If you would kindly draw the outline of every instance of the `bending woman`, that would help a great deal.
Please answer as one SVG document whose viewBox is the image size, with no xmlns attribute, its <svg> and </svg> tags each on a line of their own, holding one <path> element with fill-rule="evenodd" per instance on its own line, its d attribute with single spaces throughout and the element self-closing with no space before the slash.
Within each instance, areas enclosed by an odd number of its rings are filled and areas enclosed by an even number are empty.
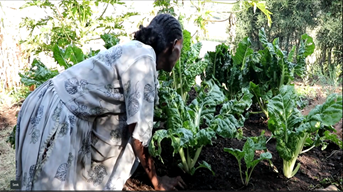
<svg viewBox="0 0 343 192">
<path fill-rule="evenodd" d="M 158 89 L 157 70 L 171 71 L 180 56 L 183 41 L 182 32 L 179 22 L 173 17 L 167 14 L 160 14 L 155 17 L 147 27 L 142 27 L 135 33 L 134 40 L 124 44 L 120 44 L 101 52 L 97 55 L 69 68 L 39 87 L 28 96 L 22 106 L 18 116 L 16 136 L 16 179 L 21 182 L 23 190 L 122 190 L 125 183 L 135 170 L 138 164 L 141 163 L 156 190 L 172 190 L 176 187 L 185 185 L 181 177 L 171 178 L 167 176 L 160 177 L 156 173 L 153 160 L 149 155 L 147 148 L 152 136 L 154 106 L 158 100 L 157 93 Z"/>
</svg>

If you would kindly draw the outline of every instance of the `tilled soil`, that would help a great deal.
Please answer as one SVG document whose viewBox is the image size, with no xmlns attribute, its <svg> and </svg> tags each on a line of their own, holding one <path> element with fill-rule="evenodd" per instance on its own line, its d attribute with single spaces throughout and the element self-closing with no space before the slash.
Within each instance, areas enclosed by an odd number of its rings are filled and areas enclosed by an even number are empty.
<svg viewBox="0 0 343 192">
<path fill-rule="evenodd" d="M 275 167 L 272 167 L 268 161 L 262 161 L 254 169 L 248 186 L 243 186 L 241 180 L 239 172 L 238 163 L 235 157 L 228 153 L 223 151 L 223 147 L 228 147 L 242 149 L 245 141 L 236 139 L 227 139 L 219 137 L 213 141 L 213 145 L 204 147 L 198 161 L 200 162 L 204 160 L 210 164 L 215 174 L 214 176 L 208 169 L 198 169 L 193 176 L 188 175 L 183 173 L 177 165 L 180 161 L 179 155 L 172 156 L 172 148 L 168 140 L 162 141 L 162 157 L 165 163 L 163 164 L 158 159 L 154 159 L 158 175 L 167 175 L 172 177 L 180 175 L 187 184 L 186 190 L 215 190 L 250 191 L 265 191 L 276 190 L 307 191 L 326 187 L 333 183 L 337 183 L 338 188 L 342 191 L 342 152 L 336 144 L 330 142 L 326 149 L 322 151 L 320 147 L 314 148 L 308 152 L 300 155 L 297 162 L 301 163 L 301 168 L 293 178 L 287 179 L 282 172 L 282 160 L 278 155 L 276 148 L 276 140 L 272 138 L 267 144 L 267 148 L 273 157 L 271 160 Z M 153 190 L 152 186 L 142 167 L 139 167 L 133 176 L 127 182 L 124 189 L 130 191 Z M 266 122 L 257 115 L 253 115 L 247 120 L 243 129 L 244 136 L 259 136 L 262 130 L 266 131 L 265 135 L 269 138 L 270 134 L 267 128 Z M 242 161 L 242 170 L 245 170 L 245 166 Z M 256 152 L 255 158 L 259 158 Z"/>
<path fill-rule="evenodd" d="M 186 191 L 203 190 L 254 191 L 288 190 L 295 191 L 306 191 L 325 188 L 332 184 L 337 186 L 338 190 L 343 190 L 342 156 L 342 152 L 336 144 L 330 142 L 326 150 L 321 150 L 320 146 L 314 148 L 308 152 L 300 155 L 297 161 L 301 164 L 301 168 L 293 178 L 289 179 L 283 176 L 282 169 L 282 160 L 278 155 L 276 148 L 276 139 L 271 139 L 267 144 L 268 151 L 273 155 L 272 162 L 275 167 L 271 167 L 268 161 L 263 161 L 258 164 L 253 171 L 250 182 L 248 186 L 243 186 L 241 182 L 237 161 L 233 155 L 223 151 L 223 147 L 228 147 L 242 149 L 245 141 L 236 139 L 227 139 L 219 137 L 213 141 L 213 144 L 204 147 L 200 155 L 198 162 L 205 161 L 209 163 L 216 175 L 213 175 L 209 170 L 201 168 L 197 170 L 193 176 L 188 175 L 183 173 L 177 165 L 180 160 L 179 154 L 172 155 L 172 148 L 168 140 L 162 141 L 162 156 L 164 164 L 159 160 L 155 159 L 156 170 L 159 175 L 167 175 L 172 177 L 180 175 L 187 184 Z M 150 191 L 154 190 L 146 174 L 140 165 L 134 175 L 129 179 L 125 185 L 124 190 L 129 191 Z M 269 137 L 270 133 L 267 128 L 265 119 L 258 115 L 251 115 L 246 121 L 243 130 L 243 135 L 247 137 L 260 135 L 261 131 L 266 130 L 265 136 Z M 0 130 L 6 130 L 11 131 L 16 122 L 16 115 L 21 107 L 17 105 L 0 108 Z M 310 100 L 309 105 L 303 111 L 304 116 L 315 106 L 326 100 L 318 98 Z M 342 119 L 335 127 L 338 135 L 342 138 Z M 197 93 L 191 91 L 191 99 L 195 98 Z M 245 170 L 245 166 L 242 161 L 242 170 Z M 7 139 L 7 137 L 2 137 L 1 139 Z M 164 127 L 163 122 L 160 126 Z"/>
</svg>

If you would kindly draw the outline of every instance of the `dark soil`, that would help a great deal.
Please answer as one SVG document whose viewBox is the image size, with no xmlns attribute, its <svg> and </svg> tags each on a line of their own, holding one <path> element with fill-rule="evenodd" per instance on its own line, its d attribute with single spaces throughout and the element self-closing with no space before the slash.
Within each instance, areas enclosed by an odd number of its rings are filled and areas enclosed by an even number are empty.
<svg viewBox="0 0 343 192">
<path fill-rule="evenodd" d="M 242 149 L 245 141 L 236 139 L 227 139 L 219 137 L 210 145 L 204 147 L 200 155 L 198 162 L 205 161 L 209 163 L 216 175 L 213 175 L 209 170 L 201 168 L 197 170 L 193 176 L 188 175 L 183 173 L 177 165 L 180 160 L 179 154 L 172 155 L 172 148 L 169 140 L 162 141 L 162 156 L 164 164 L 158 159 L 154 159 L 158 175 L 167 175 L 173 177 L 180 175 L 187 184 L 186 191 L 203 190 L 249 191 L 272 191 L 277 190 L 306 191 L 325 188 L 335 183 L 339 190 L 343 190 L 342 183 L 343 174 L 342 169 L 342 152 L 336 144 L 330 143 L 324 151 L 319 147 L 314 148 L 308 152 L 300 155 L 297 161 L 302 165 L 297 174 L 292 179 L 287 179 L 282 172 L 282 159 L 279 157 L 275 147 L 276 143 L 275 139 L 271 139 L 267 144 L 268 151 L 273 155 L 272 162 L 275 167 L 272 167 L 267 161 L 263 161 L 258 164 L 253 171 L 250 182 L 248 186 L 243 186 L 241 182 L 237 160 L 230 154 L 223 151 L 223 147 L 228 147 Z M 154 190 L 143 168 L 140 165 L 134 175 L 129 179 L 125 185 L 124 190 L 129 191 L 150 191 Z M 267 128 L 266 119 L 258 115 L 250 115 L 249 119 L 247 119 L 243 128 L 243 134 L 247 137 L 260 135 L 261 131 L 266 130 L 265 136 L 269 137 L 270 133 Z M 16 122 L 16 115 L 20 108 L 19 106 L 14 106 L 0 109 L 0 130 L 14 126 Z M 321 101 L 311 100 L 311 104 L 302 113 L 308 113 L 310 109 L 323 102 Z M 338 133 L 340 130 L 340 138 L 342 138 L 342 119 L 335 127 Z M 190 96 L 190 100 L 194 99 L 196 95 L 194 89 Z M 245 170 L 245 166 L 242 161 L 242 170 Z M 162 123 L 159 128 L 166 126 Z M 276 168 L 278 172 L 274 172 Z M 221 109 L 218 106 L 217 110 Z M 255 158 L 257 158 L 257 152 Z"/>
<path fill-rule="evenodd" d="M 228 153 L 223 151 L 223 147 L 228 147 L 242 149 L 245 141 L 236 139 L 226 139 L 218 136 L 211 146 L 205 146 L 202 151 L 198 160 L 199 163 L 204 160 L 210 164 L 215 174 L 214 176 L 209 170 L 201 168 L 197 170 L 193 176 L 188 175 L 183 173 L 177 164 L 181 161 L 179 154 L 172 155 L 173 149 L 169 140 L 162 140 L 162 156 L 164 164 L 158 159 L 154 159 L 158 175 L 167 175 L 171 177 L 181 176 L 188 186 L 185 190 L 218 190 L 241 191 L 272 191 L 277 190 L 306 191 L 325 188 L 332 184 L 336 184 L 339 190 L 343 190 L 342 183 L 343 174 L 342 169 L 342 152 L 336 144 L 330 142 L 325 150 L 321 150 L 320 146 L 300 155 L 297 162 L 301 164 L 300 169 L 296 175 L 289 179 L 284 176 L 282 171 L 283 167 L 283 163 L 276 150 L 276 140 L 272 138 L 267 144 L 267 148 L 273 157 L 271 161 L 273 165 L 266 161 L 260 162 L 254 169 L 248 186 L 243 186 L 241 180 L 237 161 L 235 157 Z M 265 135 L 269 138 L 271 134 L 267 128 L 266 117 L 257 114 L 251 116 L 247 119 L 243 128 L 243 135 L 247 137 L 252 136 L 259 136 L 264 129 Z M 143 168 L 139 166 L 136 172 L 126 183 L 124 190 L 131 191 L 139 191 L 154 190 Z M 242 171 L 246 169 L 242 160 Z M 194 92 L 189 98 L 194 98 Z M 255 158 L 259 156 L 256 151 Z M 243 172 L 243 180 L 245 176 Z"/>
</svg>

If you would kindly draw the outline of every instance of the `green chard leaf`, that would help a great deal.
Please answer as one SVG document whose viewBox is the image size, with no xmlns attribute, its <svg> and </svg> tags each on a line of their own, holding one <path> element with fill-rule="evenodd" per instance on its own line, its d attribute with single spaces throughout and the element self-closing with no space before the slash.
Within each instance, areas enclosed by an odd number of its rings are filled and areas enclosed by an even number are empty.
<svg viewBox="0 0 343 192">
<path fill-rule="evenodd" d="M 169 138 L 169 135 L 167 130 L 159 130 L 155 132 L 152 138 L 148 148 L 149 152 L 149 154 L 153 156 L 154 157 L 159 157 L 159 158 L 163 164 L 164 163 L 162 158 L 161 155 L 162 152 L 161 141 L 166 138 Z M 157 148 L 156 150 L 155 144 L 156 142 Z"/>
<path fill-rule="evenodd" d="M 302 136 L 298 134 L 302 132 L 296 132 L 296 128 L 301 124 L 304 119 L 301 114 L 297 109 L 295 104 L 296 96 L 293 86 L 287 85 L 289 86 L 282 86 L 280 90 L 280 94 L 276 96 L 269 100 L 267 108 L 269 116 L 268 124 L 268 128 L 273 134 L 277 140 L 277 150 L 279 154 L 283 159 L 290 160 L 294 155 L 297 141 Z"/>
<path fill-rule="evenodd" d="M 294 71 L 297 75 L 302 76 L 304 73 L 306 69 L 306 60 L 305 62 L 306 57 L 310 55 L 314 52 L 315 46 L 314 42 L 312 37 L 308 36 L 307 34 L 303 34 L 301 38 L 300 44 L 297 55 L 297 63 L 295 67 L 295 71 Z"/>
<path fill-rule="evenodd" d="M 243 70 L 248 65 L 247 62 L 249 62 L 249 58 L 254 52 L 252 48 L 250 48 L 251 44 L 250 38 L 246 37 L 241 41 L 240 42 L 236 51 L 236 53 L 232 58 L 235 64 L 241 66 L 241 70 Z"/>
<path fill-rule="evenodd" d="M 342 117 L 342 95 L 332 94 L 328 96 L 326 100 L 322 105 L 318 105 L 313 109 L 312 109 L 308 115 L 308 119 L 316 115 L 318 115 L 321 117 L 317 120 L 321 120 L 321 121 L 325 126 L 329 126 L 333 125 L 339 121 Z"/>
<path fill-rule="evenodd" d="M 211 121 L 210 127 L 216 131 L 219 136 L 226 138 L 233 138 L 237 136 L 237 128 L 245 126 L 244 125 L 245 117 L 242 115 L 246 109 L 250 108 L 250 107 L 252 103 L 252 99 L 250 99 L 254 96 L 250 93 L 248 89 L 244 88 L 243 88 L 241 92 L 243 92 L 237 96 L 237 98 L 224 103 L 221 109 L 219 114 Z"/>
<path fill-rule="evenodd" d="M 59 74 L 58 70 L 54 69 L 49 69 L 39 60 L 35 58 L 32 63 L 30 69 L 22 74 L 23 73 L 19 73 L 19 75 L 21 78 L 21 82 L 26 86 L 36 85 L 37 87 L 39 86 L 48 80 Z"/>
<path fill-rule="evenodd" d="M 244 152 L 238 149 L 228 148 L 226 148 L 225 146 L 224 151 L 229 153 L 236 157 L 237 160 L 240 161 L 241 161 L 241 160 L 244 156 Z"/>
<path fill-rule="evenodd" d="M 214 176 L 215 174 L 215 173 L 212 169 L 210 164 L 209 164 L 205 161 L 201 161 L 203 162 L 198 164 L 200 165 L 196 168 L 192 167 L 194 168 L 192 169 L 190 174 L 193 175 L 197 169 L 201 168 L 205 168 L 211 171 Z"/>
</svg>

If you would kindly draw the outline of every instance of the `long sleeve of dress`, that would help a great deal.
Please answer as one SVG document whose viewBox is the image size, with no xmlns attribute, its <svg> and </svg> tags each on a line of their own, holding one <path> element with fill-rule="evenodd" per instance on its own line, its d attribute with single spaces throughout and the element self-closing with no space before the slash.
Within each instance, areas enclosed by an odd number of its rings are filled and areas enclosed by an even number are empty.
<svg viewBox="0 0 343 192">
<path fill-rule="evenodd" d="M 148 146 L 152 135 L 153 122 L 154 108 L 154 104 L 156 93 L 156 74 L 155 63 L 151 56 L 142 56 L 137 59 L 121 76 L 121 81 L 124 88 L 124 96 L 126 108 L 127 118 L 127 124 L 129 125 L 135 123 L 137 124 L 133 133 L 133 138 L 141 141 L 144 146 Z"/>
</svg>

